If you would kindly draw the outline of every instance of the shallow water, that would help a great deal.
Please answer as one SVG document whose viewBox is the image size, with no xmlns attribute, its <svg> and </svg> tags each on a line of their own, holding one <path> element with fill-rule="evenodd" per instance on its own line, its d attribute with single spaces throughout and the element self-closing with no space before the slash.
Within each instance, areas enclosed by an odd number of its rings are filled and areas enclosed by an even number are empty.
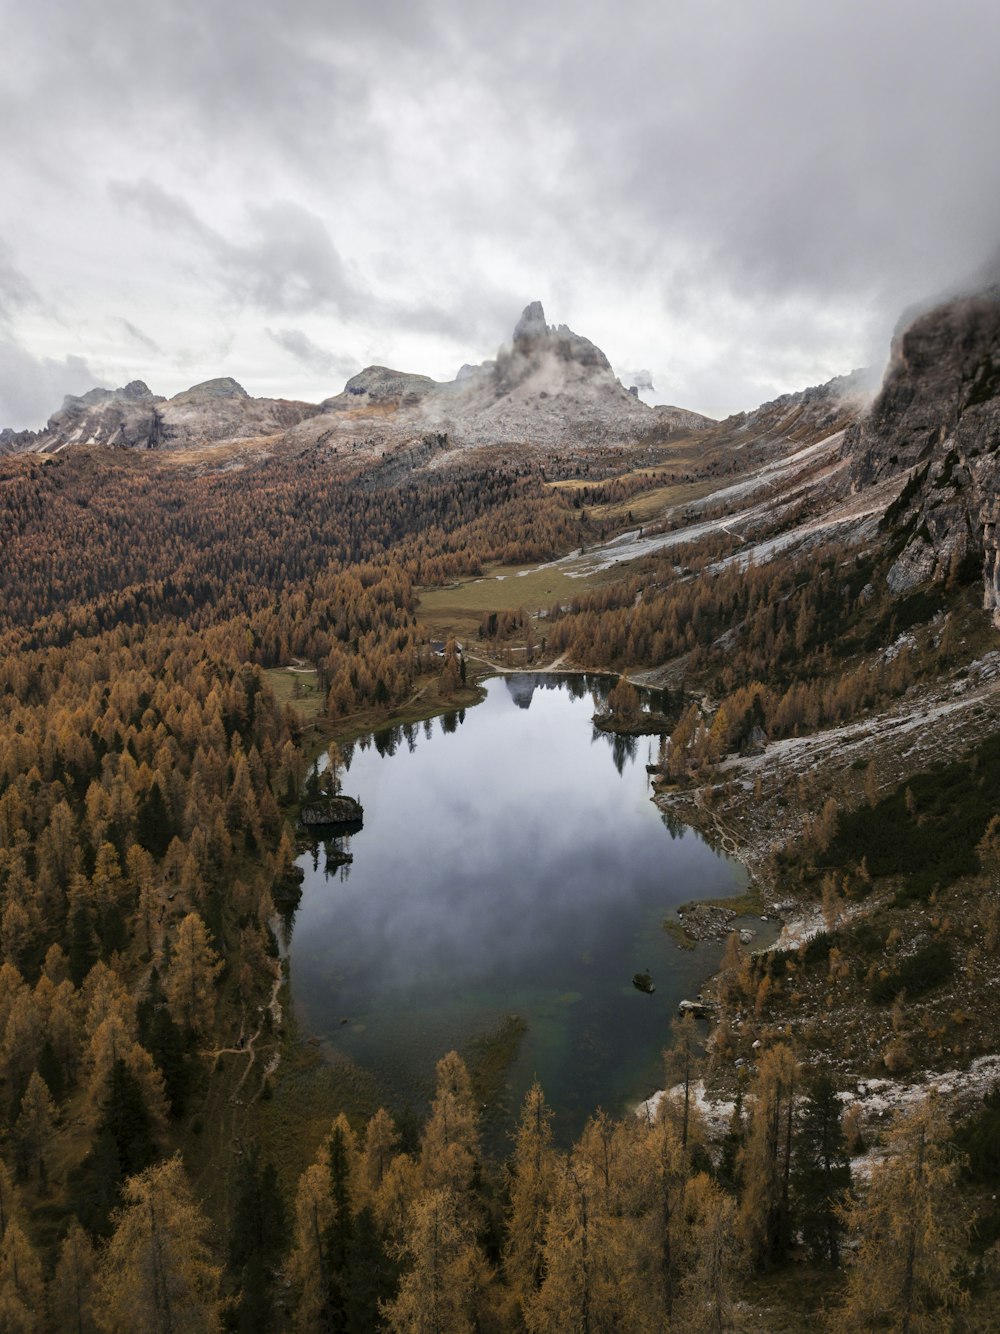
<svg viewBox="0 0 1000 1334">
<path fill-rule="evenodd" d="M 718 855 L 691 829 L 670 830 L 652 801 L 645 767 L 656 740 L 622 741 L 596 732 L 590 723 L 603 680 L 525 674 L 489 681 L 485 701 L 467 712 L 385 735 L 353 750 L 342 789 L 364 803 L 364 829 L 334 845 L 353 854 L 353 865 L 327 871 L 323 845 L 299 860 L 307 876 L 289 945 L 293 994 L 301 1022 L 333 1050 L 374 1071 L 397 1103 L 423 1113 L 440 1056 L 496 1029 L 505 1016 L 518 1014 L 528 1026 L 503 1097 L 512 1116 L 536 1073 L 555 1112 L 561 1139 L 576 1133 L 598 1104 L 616 1112 L 658 1086 L 660 1053 L 678 1000 L 696 989 L 718 960 L 718 945 L 680 952 L 662 930 L 663 917 L 679 902 L 737 892 L 745 882 L 741 868 Z M 657 988 L 653 996 L 635 990 L 631 977 L 650 970 Z"/>
</svg>

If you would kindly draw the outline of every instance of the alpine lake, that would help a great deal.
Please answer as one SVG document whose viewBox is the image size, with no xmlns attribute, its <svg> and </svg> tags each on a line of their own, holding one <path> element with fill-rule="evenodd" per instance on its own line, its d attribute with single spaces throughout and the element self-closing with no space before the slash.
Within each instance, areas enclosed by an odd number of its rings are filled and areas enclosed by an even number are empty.
<svg viewBox="0 0 1000 1334">
<path fill-rule="evenodd" d="M 602 676 L 519 673 L 486 681 L 484 700 L 473 708 L 367 738 L 346 751 L 340 787 L 364 805 L 363 827 L 353 834 L 319 839 L 297 862 L 305 874 L 302 898 L 285 935 L 292 991 L 299 1026 L 319 1040 L 330 1060 L 350 1060 L 375 1075 L 393 1112 L 423 1115 L 433 1090 L 435 1063 L 456 1048 L 471 1066 L 493 1062 L 488 1123 L 494 1140 L 504 1139 L 535 1076 L 555 1112 L 556 1137 L 567 1144 L 598 1106 L 618 1115 L 662 1085 L 661 1056 L 679 1000 L 695 995 L 722 957 L 717 941 L 681 950 L 663 928 L 664 918 L 685 901 L 741 894 L 746 882 L 741 867 L 715 852 L 695 831 L 668 821 L 652 802 L 646 765 L 657 755 L 658 739 L 611 736 L 592 725 L 612 681 Z M 636 989 L 632 977 L 649 972 L 656 990 L 651 995 Z"/>
</svg>

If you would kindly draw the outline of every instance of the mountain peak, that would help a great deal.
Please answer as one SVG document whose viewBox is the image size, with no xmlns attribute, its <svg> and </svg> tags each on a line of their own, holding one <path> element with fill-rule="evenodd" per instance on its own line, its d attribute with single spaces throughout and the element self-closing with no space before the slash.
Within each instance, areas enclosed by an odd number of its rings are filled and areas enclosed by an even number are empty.
<svg viewBox="0 0 1000 1334">
<path fill-rule="evenodd" d="M 524 309 L 514 330 L 513 339 L 515 347 L 546 336 L 549 332 L 542 303 L 538 301 L 532 301 Z"/>
</svg>

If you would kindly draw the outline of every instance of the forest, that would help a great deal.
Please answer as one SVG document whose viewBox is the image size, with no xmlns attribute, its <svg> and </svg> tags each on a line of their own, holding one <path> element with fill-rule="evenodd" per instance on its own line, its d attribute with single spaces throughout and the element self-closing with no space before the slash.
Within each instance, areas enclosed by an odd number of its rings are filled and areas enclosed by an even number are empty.
<svg viewBox="0 0 1000 1334">
<path fill-rule="evenodd" d="M 851 951 L 837 903 L 865 895 L 873 877 L 923 873 L 916 898 L 968 876 L 996 896 L 988 790 L 997 763 L 995 740 L 971 764 L 848 811 L 819 809 L 782 872 L 825 893 L 831 931 L 812 954 L 754 962 L 731 937 L 718 981 L 720 1039 L 709 1052 L 690 1018 L 664 1036 L 664 1096 L 655 1114 L 616 1120 L 596 1108 L 577 1144 L 557 1146 L 542 1088 L 529 1092 L 506 1161 L 484 1151 L 481 1107 L 460 1053 L 442 1053 L 423 1122 L 397 1124 L 386 1108 L 326 1107 L 323 1134 L 295 1148 L 304 1171 L 270 1159 L 256 1136 L 283 1070 L 259 1060 L 245 1086 L 218 1094 L 226 1057 L 283 1052 L 276 903 L 294 881 L 295 819 L 309 767 L 300 713 L 275 697 L 266 673 L 297 658 L 316 667 L 324 734 L 349 736 L 355 717 L 390 719 L 428 681 L 447 699 L 461 687 L 455 647 L 438 660 L 418 611 L 424 588 L 567 553 L 596 527 L 587 506 L 632 500 L 644 486 L 601 476 L 580 489 L 560 486 L 560 463 L 516 455 L 390 478 L 285 455 L 230 472 L 180 467 L 129 453 L 79 450 L 52 458 L 0 459 L 0 1328 L 10 1330 L 566 1331 L 797 1329 L 790 1263 L 805 1264 L 831 1330 L 982 1328 L 997 1284 L 1000 1215 L 984 1201 L 1000 1180 L 997 1093 L 957 1127 L 932 1097 L 895 1116 L 860 1182 L 850 1167 L 864 1145 L 838 1087 L 780 1010 L 799 974 L 834 971 Z M 683 660 L 676 724 L 660 755 L 665 779 L 703 786 L 724 755 L 866 714 L 962 654 L 946 625 L 929 653 L 917 637 L 889 658 L 875 649 L 932 623 L 944 601 L 871 595 L 875 556 L 823 548 L 757 565 L 731 560 L 731 544 L 711 539 L 655 557 L 534 616 L 499 604 L 482 616 L 481 651 L 544 637 L 547 656 L 627 673 L 609 701 L 613 713 L 636 708 L 627 672 Z M 955 966 L 948 942 L 919 960 L 863 977 L 874 1005 L 894 1006 Z M 696 1095 L 697 1080 L 738 1049 L 741 1024 L 757 1044 L 740 1068 L 721 1135 Z M 239 1092 L 241 1134 L 206 1174 L 201 1147 Z M 955 606 L 971 596 L 971 571 L 955 568 L 944 596 Z M 963 810 L 962 857 L 938 835 Z M 767 1303 L 788 1307 L 787 1324 L 767 1323 Z M 981 962 L 999 948 L 995 912 Z"/>
</svg>

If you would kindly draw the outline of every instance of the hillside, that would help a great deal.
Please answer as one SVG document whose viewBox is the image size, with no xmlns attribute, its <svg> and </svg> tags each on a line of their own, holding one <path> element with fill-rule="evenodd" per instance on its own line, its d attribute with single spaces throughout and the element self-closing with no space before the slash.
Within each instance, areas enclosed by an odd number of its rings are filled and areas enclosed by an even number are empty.
<svg viewBox="0 0 1000 1334">
<path fill-rule="evenodd" d="M 8 438 L 0 467 L 0 1029 L 0 1186 L 22 1268 L 62 1303 L 74 1255 L 101 1303 L 124 1272 L 142 1191 L 162 1190 L 198 1261 L 205 1328 L 218 1328 L 220 1293 L 241 1328 L 407 1326 L 407 1300 L 436 1235 L 470 1285 L 451 1284 L 453 1328 L 554 1330 L 582 1290 L 606 1329 L 686 1328 L 735 1310 L 746 1330 L 810 1330 L 835 1306 L 861 1329 L 885 1217 L 875 1206 L 903 1182 L 937 1230 L 911 1237 L 937 1279 L 922 1289 L 929 1312 L 965 1309 L 968 1329 L 987 1329 L 995 1308 L 999 1128 L 995 1114 L 1000 953 L 1000 627 L 996 625 L 1000 297 L 991 290 L 925 310 L 899 335 L 884 384 L 873 398 L 858 373 L 718 422 L 644 406 L 619 383 L 598 347 L 528 306 L 506 352 L 447 383 L 371 366 L 320 406 L 250 398 L 234 380 L 210 381 L 165 401 L 140 382 L 70 400 L 41 433 Z M 326 796 L 337 769 L 312 766 L 334 741 L 346 748 L 377 730 L 387 751 L 414 739 L 419 720 L 475 706 L 477 678 L 524 668 L 617 673 L 599 722 L 625 748 L 652 729 L 654 796 L 672 830 L 691 824 L 751 873 L 745 900 L 670 920 L 670 941 L 725 935 L 737 912 L 781 920 L 777 944 L 761 948 L 755 923 L 731 935 L 702 1000 L 708 1027 L 678 1026 L 649 1118 L 594 1113 L 575 1146 L 555 1146 L 543 1089 L 531 1090 L 508 1163 L 483 1147 L 512 1128 L 499 1122 L 505 1073 L 523 1034 L 515 1021 L 440 1059 L 425 1104 L 392 1121 L 393 1090 L 341 1053 L 332 1059 L 296 1025 L 294 981 L 278 946 L 295 927 L 300 802 Z M 810 1177 L 821 1132 L 838 1163 L 837 1185 Z M 576 1265 L 581 1227 L 601 1238 L 592 1270 Z M 27 1301 L 0 1257 L 3 1300 Z M 638 686 L 654 691 L 655 727 L 644 717 Z"/>
</svg>

